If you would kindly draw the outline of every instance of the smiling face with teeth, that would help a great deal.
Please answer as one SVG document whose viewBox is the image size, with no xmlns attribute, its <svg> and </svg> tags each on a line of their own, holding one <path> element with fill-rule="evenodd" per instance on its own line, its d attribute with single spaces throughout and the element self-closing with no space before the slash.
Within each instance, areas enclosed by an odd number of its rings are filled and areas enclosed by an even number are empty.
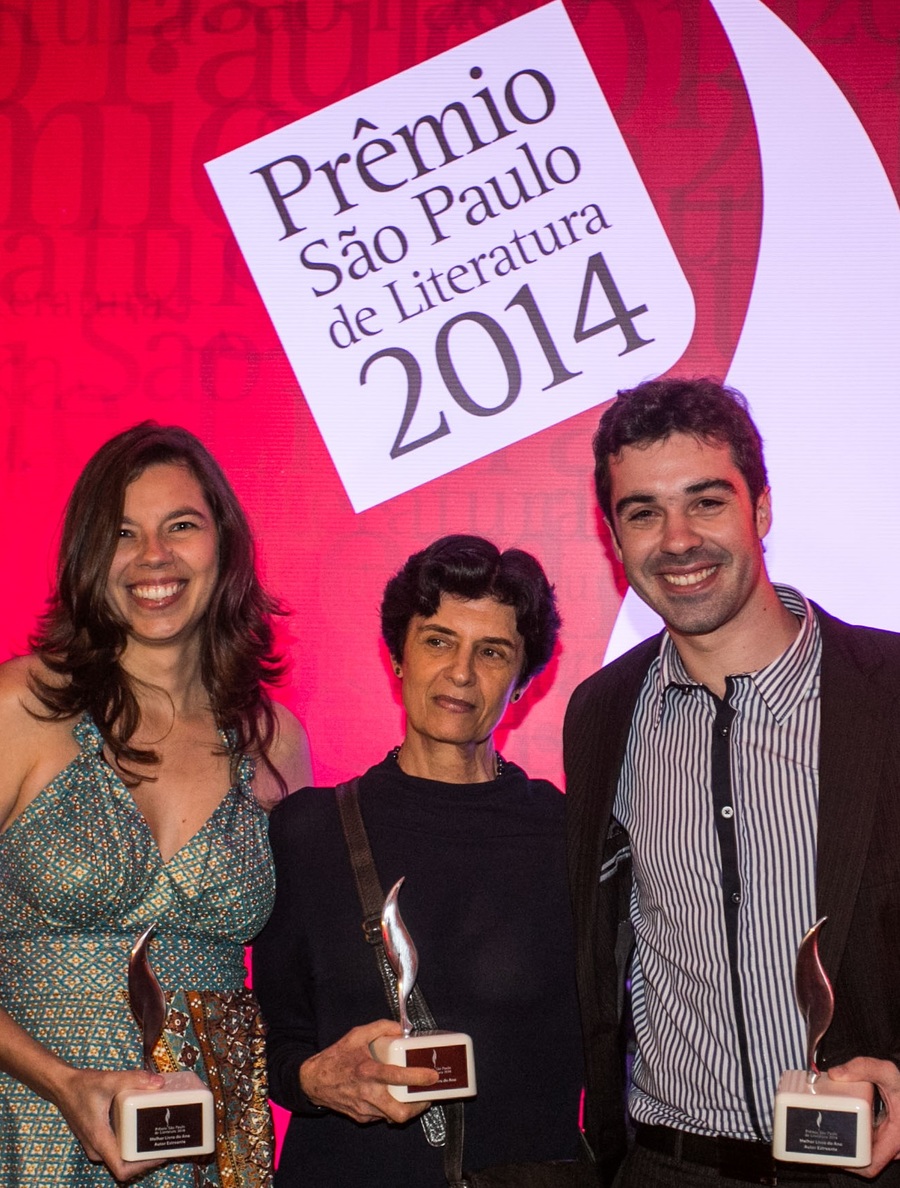
<svg viewBox="0 0 900 1188">
<path fill-rule="evenodd" d="M 624 447 L 610 462 L 613 545 L 634 591 L 663 618 L 673 636 L 707 636 L 732 624 L 732 632 L 753 624 L 756 616 L 771 604 L 772 590 L 763 561 L 762 539 L 770 528 L 770 496 L 766 489 L 755 505 L 727 444 L 699 439 L 690 434 L 674 433 L 664 440 Z"/>
<path fill-rule="evenodd" d="M 191 640 L 206 613 L 218 576 L 218 535 L 213 516 L 197 479 L 186 465 L 168 463 L 150 466 L 126 487 L 122 523 L 107 582 L 107 600 L 119 619 L 127 625 L 130 645 L 135 642 L 157 644 Z"/>
</svg>

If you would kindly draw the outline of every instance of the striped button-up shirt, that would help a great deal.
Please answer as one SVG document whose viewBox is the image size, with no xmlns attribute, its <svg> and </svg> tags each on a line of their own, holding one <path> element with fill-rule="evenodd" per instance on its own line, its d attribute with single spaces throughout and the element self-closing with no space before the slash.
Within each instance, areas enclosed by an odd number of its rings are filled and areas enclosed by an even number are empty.
<svg viewBox="0 0 900 1188">
<path fill-rule="evenodd" d="M 629 834 L 635 871 L 631 913 L 636 942 L 631 997 L 637 1046 L 630 1101 L 635 1119 L 700 1133 L 769 1140 L 774 1092 L 782 1070 L 805 1067 L 805 1032 L 792 987 L 798 942 L 815 921 L 815 879 L 820 715 L 819 684 L 821 641 L 817 621 L 807 601 L 790 587 L 777 586 L 778 597 L 803 625 L 789 649 L 761 671 L 729 677 L 722 701 L 689 677 L 668 635 L 638 697 L 613 813 Z"/>
</svg>

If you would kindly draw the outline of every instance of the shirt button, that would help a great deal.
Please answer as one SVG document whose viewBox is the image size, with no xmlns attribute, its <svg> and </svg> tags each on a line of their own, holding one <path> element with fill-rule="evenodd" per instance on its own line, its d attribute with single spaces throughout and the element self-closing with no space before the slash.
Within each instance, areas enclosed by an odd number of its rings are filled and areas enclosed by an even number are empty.
<svg viewBox="0 0 900 1188">
<path fill-rule="evenodd" d="M 727 819 L 731 819 L 734 815 L 734 811 L 732 807 L 727 805 L 722 808 L 721 813 L 722 817 Z"/>
<path fill-rule="evenodd" d="M 729 726 L 724 726 L 720 728 L 720 733 L 722 737 L 727 737 L 729 730 Z"/>
<path fill-rule="evenodd" d="M 731 894 L 730 898 L 732 903 L 737 904 L 741 903 L 741 892 L 736 891 Z"/>
</svg>

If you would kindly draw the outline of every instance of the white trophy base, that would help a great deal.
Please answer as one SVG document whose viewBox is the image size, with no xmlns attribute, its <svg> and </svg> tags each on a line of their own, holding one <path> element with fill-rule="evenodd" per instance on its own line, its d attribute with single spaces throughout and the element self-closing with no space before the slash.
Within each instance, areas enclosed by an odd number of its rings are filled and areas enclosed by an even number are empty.
<svg viewBox="0 0 900 1188">
<path fill-rule="evenodd" d="M 395 1099 L 402 1102 L 432 1101 L 475 1096 L 477 1091 L 472 1040 L 466 1033 L 435 1030 L 421 1032 L 408 1037 L 379 1037 L 371 1042 L 370 1050 L 374 1058 L 382 1063 L 410 1067 L 437 1068 L 441 1079 L 434 1085 L 421 1089 L 412 1089 L 404 1085 L 389 1085 L 388 1090 Z"/>
<path fill-rule="evenodd" d="M 805 1070 L 789 1070 L 782 1074 L 775 1097 L 773 1153 L 777 1160 L 847 1167 L 864 1167 L 870 1163 L 873 1120 L 873 1087 L 871 1083 L 830 1081 L 826 1072 L 810 1084 Z"/>
<path fill-rule="evenodd" d="M 194 1071 L 163 1074 L 167 1083 L 159 1089 L 121 1091 L 113 1100 L 113 1128 L 118 1137 L 120 1154 L 125 1161 L 180 1158 L 211 1153 L 215 1148 L 213 1095 Z"/>
</svg>

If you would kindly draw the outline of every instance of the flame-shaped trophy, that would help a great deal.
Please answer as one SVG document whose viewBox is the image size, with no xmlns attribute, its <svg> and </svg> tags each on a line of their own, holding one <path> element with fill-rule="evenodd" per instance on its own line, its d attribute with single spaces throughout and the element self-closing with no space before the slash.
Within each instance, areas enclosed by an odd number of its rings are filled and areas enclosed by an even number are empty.
<svg viewBox="0 0 900 1188">
<path fill-rule="evenodd" d="M 439 1081 L 423 1089 L 399 1085 L 389 1085 L 388 1090 L 395 1099 L 402 1102 L 431 1101 L 474 1096 L 477 1091 L 472 1040 L 466 1033 L 437 1030 L 414 1031 L 409 1018 L 407 1004 L 418 974 L 418 953 L 398 908 L 397 896 L 405 879 L 401 878 L 390 890 L 382 908 L 381 931 L 385 952 L 397 978 L 397 990 L 402 1036 L 393 1038 L 389 1036 L 378 1037 L 370 1045 L 371 1055 L 380 1062 L 408 1068 L 417 1067 L 434 1068 L 439 1074 Z"/>
<path fill-rule="evenodd" d="M 208 1154 L 214 1150 L 214 1107 L 212 1093 L 194 1071 L 164 1072 L 165 1085 L 158 1089 L 124 1090 L 114 1097 L 112 1115 L 122 1157 L 126 1161 L 181 1158 Z M 144 1068 L 154 1071 L 153 1051 L 162 1032 L 166 1011 L 165 997 L 149 961 L 148 953 L 149 939 L 156 925 L 152 925 L 136 940 L 130 955 L 128 971 L 128 991 L 131 1010 L 141 1030 Z"/>
<path fill-rule="evenodd" d="M 788 1070 L 781 1075 L 775 1098 L 773 1153 L 777 1160 L 862 1168 L 871 1162 L 873 1085 L 863 1082 L 836 1082 L 821 1073 L 816 1061 L 819 1045 L 831 1023 L 834 1011 L 833 989 L 819 957 L 818 934 L 825 921 L 824 916 L 805 935 L 799 947 L 795 971 L 795 994 L 807 1028 L 806 1070 Z"/>
</svg>

